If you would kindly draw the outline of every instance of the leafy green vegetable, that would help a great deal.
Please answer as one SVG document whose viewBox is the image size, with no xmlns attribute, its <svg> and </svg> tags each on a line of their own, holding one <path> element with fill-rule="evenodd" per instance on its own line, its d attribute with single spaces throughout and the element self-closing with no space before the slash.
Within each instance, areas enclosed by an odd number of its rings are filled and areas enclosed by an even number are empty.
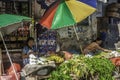
<svg viewBox="0 0 120 80">
<path fill-rule="evenodd" d="M 97 76 L 99 80 L 114 80 L 112 76 L 112 72 L 114 71 L 115 67 L 110 60 L 103 58 L 97 58 L 95 57 L 91 58 L 87 58 L 83 56 L 74 56 L 74 58 L 68 61 L 61 64 L 56 70 L 57 71 L 53 71 L 51 74 L 51 77 L 47 80 L 73 80 L 71 79 L 75 77 L 79 79 L 85 78 L 83 79 L 88 80 L 92 79 L 92 80 Z"/>
</svg>

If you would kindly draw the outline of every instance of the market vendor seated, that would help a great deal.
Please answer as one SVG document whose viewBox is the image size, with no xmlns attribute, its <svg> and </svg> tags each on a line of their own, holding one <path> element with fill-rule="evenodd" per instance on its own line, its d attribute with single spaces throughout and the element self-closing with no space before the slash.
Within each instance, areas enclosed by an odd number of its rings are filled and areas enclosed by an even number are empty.
<svg viewBox="0 0 120 80">
<path fill-rule="evenodd" d="M 27 39 L 27 44 L 23 49 L 22 55 L 23 59 L 23 64 L 25 65 L 29 63 L 29 55 L 32 54 L 37 55 L 37 50 L 35 46 L 34 45 L 34 38 L 30 37 Z"/>
<path fill-rule="evenodd" d="M 101 50 L 105 52 L 111 52 L 111 50 L 105 49 L 101 47 L 100 46 L 101 42 L 102 44 L 102 40 L 99 38 L 97 38 L 97 39 L 86 47 L 83 51 L 83 52 L 86 56 L 86 54 L 94 55 L 94 52 L 97 50 Z"/>
</svg>

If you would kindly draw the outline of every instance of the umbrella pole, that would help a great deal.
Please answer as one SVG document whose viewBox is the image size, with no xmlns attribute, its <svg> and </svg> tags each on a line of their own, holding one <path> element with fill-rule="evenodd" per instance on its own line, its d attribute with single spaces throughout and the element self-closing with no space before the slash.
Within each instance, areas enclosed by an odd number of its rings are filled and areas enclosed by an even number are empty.
<svg viewBox="0 0 120 80">
<path fill-rule="evenodd" d="M 78 41 L 79 41 L 79 37 L 77 33 L 75 25 L 74 24 L 73 28 Z M 79 46 L 82 53 L 83 53 L 82 45 Z"/>
<path fill-rule="evenodd" d="M 15 74 L 16 80 L 19 80 L 14 66 L 13 64 L 9 53 L 7 47 L 3 38 L 3 36 L 0 30 L 0 35 L 4 45 L 6 51 L 11 64 L 14 72 Z"/>
<path fill-rule="evenodd" d="M 78 41 L 79 41 L 79 37 L 77 33 L 75 25 L 74 24 L 73 28 Z"/>
</svg>

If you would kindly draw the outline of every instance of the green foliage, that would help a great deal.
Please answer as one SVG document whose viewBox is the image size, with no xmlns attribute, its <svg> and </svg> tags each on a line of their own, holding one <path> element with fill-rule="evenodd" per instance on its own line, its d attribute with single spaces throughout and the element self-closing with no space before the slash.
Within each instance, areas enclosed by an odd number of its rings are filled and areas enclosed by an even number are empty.
<svg viewBox="0 0 120 80">
<path fill-rule="evenodd" d="M 93 78 L 97 75 L 99 79 L 100 80 L 114 80 L 112 76 L 112 73 L 115 68 L 115 67 L 111 62 L 110 60 L 103 58 L 94 58 L 96 57 L 92 58 L 87 58 L 83 56 L 77 56 L 72 59 L 61 64 L 56 70 L 57 71 L 53 71 L 51 74 L 51 77 L 47 80 L 72 80 L 72 78 L 71 74 L 76 76 L 78 79 L 79 77 L 79 79 L 84 77 L 86 80 L 90 80 L 90 78 Z"/>
<path fill-rule="evenodd" d="M 86 60 L 85 58 L 85 63 L 86 63 L 90 72 L 90 74 L 94 75 L 96 73 L 98 76 L 99 74 L 99 79 L 102 80 L 113 80 L 112 73 L 115 68 L 115 67 L 111 62 L 110 60 L 104 58 L 100 59 L 102 58 L 87 58 Z"/>
</svg>

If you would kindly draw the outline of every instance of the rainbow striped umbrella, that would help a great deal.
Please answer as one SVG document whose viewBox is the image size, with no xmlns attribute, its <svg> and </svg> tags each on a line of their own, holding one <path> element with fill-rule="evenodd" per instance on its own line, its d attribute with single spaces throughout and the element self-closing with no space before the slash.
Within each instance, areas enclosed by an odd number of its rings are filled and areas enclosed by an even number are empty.
<svg viewBox="0 0 120 80">
<path fill-rule="evenodd" d="M 40 24 L 45 27 L 49 29 L 56 29 L 68 26 L 74 25 L 79 22 L 86 18 L 87 17 L 91 14 L 96 11 L 96 2 L 97 4 L 96 0 L 59 0 L 51 6 L 47 11 L 40 21 Z"/>
</svg>

